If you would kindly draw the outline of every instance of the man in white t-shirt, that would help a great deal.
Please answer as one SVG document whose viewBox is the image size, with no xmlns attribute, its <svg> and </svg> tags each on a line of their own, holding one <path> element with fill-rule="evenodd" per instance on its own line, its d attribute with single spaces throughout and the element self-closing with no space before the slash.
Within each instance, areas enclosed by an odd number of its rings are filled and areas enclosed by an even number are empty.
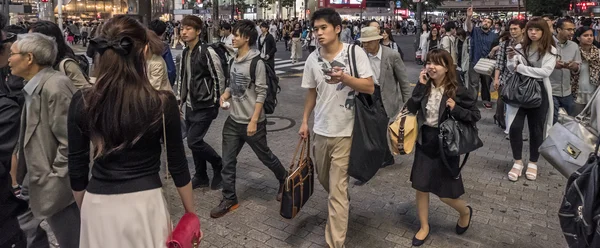
<svg viewBox="0 0 600 248">
<path fill-rule="evenodd" d="M 329 194 L 328 201 L 328 216 L 325 231 L 325 238 L 329 247 L 340 248 L 344 246 L 347 231 L 349 212 L 348 185 L 348 169 L 354 121 L 354 97 L 357 92 L 373 94 L 374 90 L 373 74 L 367 54 L 359 47 L 343 43 L 339 40 L 339 35 L 342 30 L 342 21 L 340 16 L 335 10 L 328 8 L 316 10 L 311 19 L 321 48 L 310 54 L 305 64 L 302 87 L 308 89 L 305 105 L 302 124 L 299 133 L 301 137 L 305 139 L 309 138 L 309 132 L 308 121 L 314 109 L 314 158 L 319 181 Z M 358 72 L 357 78 L 351 75 L 351 59 L 348 53 L 350 49 L 354 50 L 356 65 Z"/>
<path fill-rule="evenodd" d="M 225 44 L 227 46 L 233 48 L 233 34 L 231 33 L 232 27 L 229 23 L 225 23 L 221 24 L 221 42 Z"/>
</svg>

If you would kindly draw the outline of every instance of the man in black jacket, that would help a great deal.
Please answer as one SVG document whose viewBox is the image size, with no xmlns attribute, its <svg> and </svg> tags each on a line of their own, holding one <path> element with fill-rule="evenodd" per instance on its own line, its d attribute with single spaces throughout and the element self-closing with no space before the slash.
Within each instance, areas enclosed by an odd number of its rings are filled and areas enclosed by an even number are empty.
<svg viewBox="0 0 600 248">
<path fill-rule="evenodd" d="M 10 173 L 11 167 L 11 158 L 19 135 L 20 109 L 17 98 L 8 93 L 9 89 L 5 81 L 6 75 L 0 75 L 0 210 L 0 234 L 0 247 L 9 247 L 22 248 L 26 247 L 26 240 L 20 227 L 17 216 L 27 209 L 27 203 L 17 198 L 13 193 Z M 10 46 L 16 37 L 12 34 L 1 31 L 0 44 L 0 68 L 6 68 L 10 54 Z M 3 30 L 6 22 L 6 18 L 0 14 L 0 30 Z"/>
<path fill-rule="evenodd" d="M 277 50 L 276 45 L 275 39 L 274 39 L 273 35 L 268 32 L 269 26 L 267 22 L 263 22 L 260 26 L 261 32 L 259 39 L 258 47 L 261 53 L 261 56 L 274 70 L 275 66 L 274 60 L 275 58 L 275 54 Z"/>
<path fill-rule="evenodd" d="M 216 190 L 222 187 L 221 182 L 222 159 L 212 147 L 203 140 L 212 122 L 218 115 L 220 91 L 225 89 L 220 80 L 215 81 L 212 75 L 222 69 L 218 59 L 209 61 L 208 58 L 217 58 L 213 50 L 202 44 L 200 37 L 204 25 L 199 17 L 188 15 L 181 20 L 181 28 L 180 37 L 187 44 L 182 54 L 181 70 L 181 82 L 179 86 L 179 97 L 181 101 L 181 109 L 185 111 L 185 119 L 188 135 L 187 139 L 188 145 L 192 152 L 196 171 L 192 181 L 192 188 L 209 187 L 209 178 L 207 174 L 207 161 L 211 163 L 213 170 L 213 178 L 210 189 Z"/>
</svg>

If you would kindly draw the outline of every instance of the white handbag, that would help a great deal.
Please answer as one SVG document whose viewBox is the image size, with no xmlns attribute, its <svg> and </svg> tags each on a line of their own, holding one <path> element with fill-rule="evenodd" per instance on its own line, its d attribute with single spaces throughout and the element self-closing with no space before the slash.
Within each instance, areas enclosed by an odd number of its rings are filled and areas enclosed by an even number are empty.
<svg viewBox="0 0 600 248">
<path fill-rule="evenodd" d="M 496 66 L 496 60 L 492 59 L 485 58 L 481 58 L 477 63 L 474 68 L 474 70 L 478 73 L 483 75 L 492 76 L 492 75 L 495 70 Z"/>
</svg>

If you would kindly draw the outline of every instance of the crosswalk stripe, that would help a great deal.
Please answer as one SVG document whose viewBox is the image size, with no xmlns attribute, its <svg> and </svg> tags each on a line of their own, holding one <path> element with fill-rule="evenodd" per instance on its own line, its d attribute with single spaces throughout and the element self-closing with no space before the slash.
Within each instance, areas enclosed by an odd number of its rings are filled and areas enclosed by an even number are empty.
<svg viewBox="0 0 600 248">
<path fill-rule="evenodd" d="M 299 70 L 303 70 L 304 68 L 304 66 L 298 66 L 296 67 L 291 68 L 289 69 Z"/>
<path fill-rule="evenodd" d="M 292 67 L 300 65 L 302 65 L 302 69 L 303 67 L 303 62 L 302 64 L 298 63 L 292 64 L 294 63 L 290 63 L 288 64 L 280 65 L 276 65 L 275 68 L 278 69 L 288 67 Z"/>
<path fill-rule="evenodd" d="M 285 71 L 275 70 L 275 72 L 277 75 L 281 74 L 285 74 L 286 72 Z"/>
</svg>

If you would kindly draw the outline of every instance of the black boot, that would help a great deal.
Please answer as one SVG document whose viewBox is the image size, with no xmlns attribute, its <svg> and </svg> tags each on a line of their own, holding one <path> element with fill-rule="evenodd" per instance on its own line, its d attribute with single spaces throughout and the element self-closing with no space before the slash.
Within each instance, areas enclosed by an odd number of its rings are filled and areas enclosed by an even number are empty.
<svg viewBox="0 0 600 248">
<path fill-rule="evenodd" d="M 202 178 L 195 176 L 192 179 L 192 185 L 193 189 L 202 188 L 208 187 L 209 185 L 209 179 L 207 178 Z"/>
</svg>

